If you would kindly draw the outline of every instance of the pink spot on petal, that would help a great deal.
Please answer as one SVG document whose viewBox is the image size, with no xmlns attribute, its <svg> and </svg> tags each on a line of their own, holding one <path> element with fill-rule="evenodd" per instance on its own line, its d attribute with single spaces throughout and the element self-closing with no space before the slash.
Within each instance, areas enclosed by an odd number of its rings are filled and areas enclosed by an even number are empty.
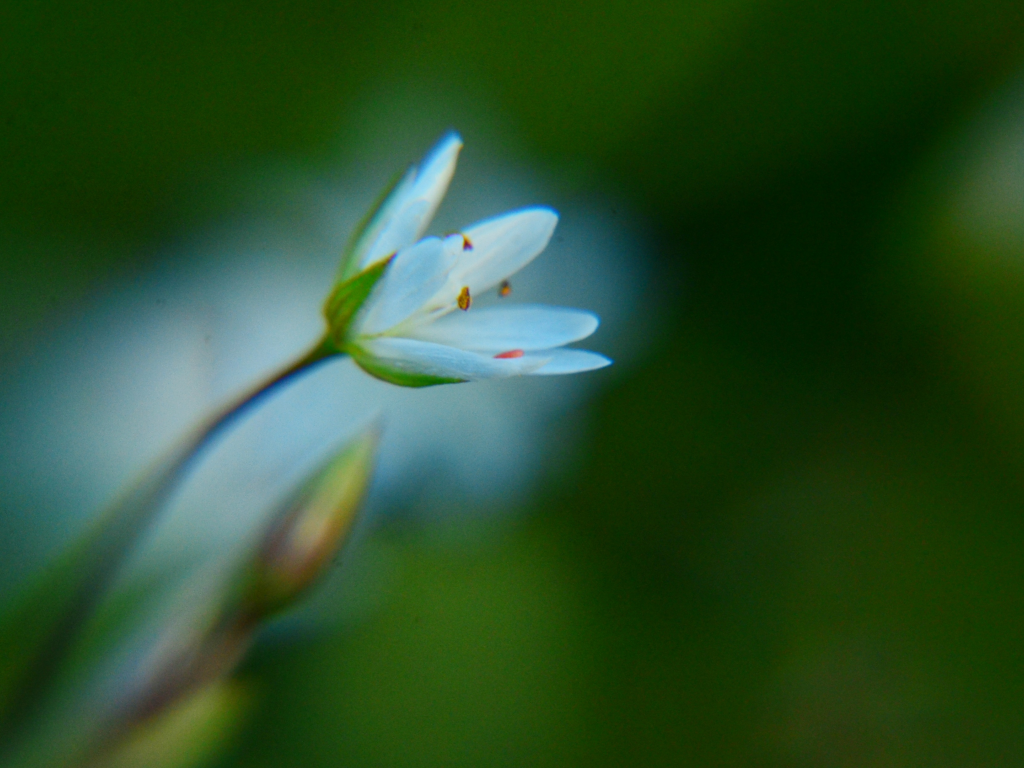
<svg viewBox="0 0 1024 768">
<path fill-rule="evenodd" d="M 520 358 L 524 356 L 524 350 L 520 349 L 514 349 L 512 350 L 497 354 L 493 357 L 496 359 L 511 359 Z"/>
</svg>

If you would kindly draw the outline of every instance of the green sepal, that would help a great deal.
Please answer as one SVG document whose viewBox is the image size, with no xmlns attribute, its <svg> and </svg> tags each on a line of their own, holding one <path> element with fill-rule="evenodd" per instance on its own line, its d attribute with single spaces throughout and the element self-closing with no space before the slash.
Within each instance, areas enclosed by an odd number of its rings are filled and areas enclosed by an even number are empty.
<svg viewBox="0 0 1024 768">
<path fill-rule="evenodd" d="M 352 345 L 345 350 L 362 369 L 374 377 L 386 382 L 400 386 L 418 388 L 444 384 L 462 383 L 467 379 L 434 376 L 403 370 L 399 368 L 388 366 L 384 360 L 367 354 L 359 347 Z"/>
<path fill-rule="evenodd" d="M 328 337 L 338 351 L 343 350 L 351 321 L 368 297 L 373 289 L 384 274 L 394 257 L 392 256 L 374 264 L 347 280 L 338 283 L 325 302 L 324 313 L 328 323 Z"/>
<path fill-rule="evenodd" d="M 391 201 L 392 195 L 410 174 L 411 168 L 404 172 L 396 174 L 375 201 L 369 210 L 358 223 L 343 252 L 338 273 L 338 281 L 346 281 L 358 271 L 359 261 L 370 242 L 379 232 L 381 219 Z"/>
</svg>

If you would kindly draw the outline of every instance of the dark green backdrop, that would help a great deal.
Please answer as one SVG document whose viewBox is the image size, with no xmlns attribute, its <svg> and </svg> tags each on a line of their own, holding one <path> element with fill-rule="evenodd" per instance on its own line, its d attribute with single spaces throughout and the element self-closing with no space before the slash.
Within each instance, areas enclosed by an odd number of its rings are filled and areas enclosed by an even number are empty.
<svg viewBox="0 0 1024 768">
<path fill-rule="evenodd" d="M 0 5 L 0 365 L 12 371 L 28 343 L 46 343 L 41 328 L 111 274 L 139 269 L 157 244 L 232 211 L 222 178 L 279 157 L 328 173 L 358 162 L 353 114 L 386 92 L 411 88 L 438 94 L 430 112 L 400 116 L 425 143 L 465 113 L 484 113 L 566 184 L 595 184 L 623 197 L 654 234 L 655 276 L 667 308 L 643 361 L 602 393 L 588 415 L 589 447 L 575 470 L 548 476 L 523 517 L 472 548 L 433 546 L 430 532 L 408 523 L 385 524 L 361 546 L 382 548 L 401 565 L 382 610 L 357 626 L 260 649 L 244 671 L 257 703 L 225 766 L 610 765 L 955 766 L 1024 765 L 1024 239 L 976 236 L 951 210 L 965 183 L 964 165 L 988 145 L 983 126 L 1023 99 L 1024 8 L 1017 0 L 564 2 L 240 2 L 116 3 L 46 0 Z"/>
</svg>

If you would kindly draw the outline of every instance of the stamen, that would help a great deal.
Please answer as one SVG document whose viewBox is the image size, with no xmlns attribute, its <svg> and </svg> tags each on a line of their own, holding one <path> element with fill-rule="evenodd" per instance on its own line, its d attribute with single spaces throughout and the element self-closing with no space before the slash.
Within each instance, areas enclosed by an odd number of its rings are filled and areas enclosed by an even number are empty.
<svg viewBox="0 0 1024 768">
<path fill-rule="evenodd" d="M 498 290 L 498 296 L 502 298 L 507 297 L 511 293 L 512 289 L 510 282 L 507 280 L 503 280 L 500 284 Z"/>
<path fill-rule="evenodd" d="M 470 309 L 472 302 L 470 291 L 468 286 L 464 286 L 459 294 L 457 298 L 457 305 L 460 310 L 467 311 Z"/>
<path fill-rule="evenodd" d="M 471 241 L 462 233 L 463 245 L 463 251 L 469 250 L 473 250 L 473 245 Z"/>
<path fill-rule="evenodd" d="M 494 359 L 513 359 L 520 358 L 524 356 L 524 350 L 520 349 L 515 349 L 498 354 L 494 355 Z"/>
</svg>

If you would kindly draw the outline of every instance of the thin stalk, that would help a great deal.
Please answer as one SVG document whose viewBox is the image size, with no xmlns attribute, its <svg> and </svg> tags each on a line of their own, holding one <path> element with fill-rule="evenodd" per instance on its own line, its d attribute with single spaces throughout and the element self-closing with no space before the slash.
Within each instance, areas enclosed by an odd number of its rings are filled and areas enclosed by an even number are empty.
<svg viewBox="0 0 1024 768">
<path fill-rule="evenodd" d="M 85 543 L 88 552 L 78 564 L 80 574 L 67 599 L 67 607 L 56 624 L 41 641 L 40 648 L 10 704 L 10 715 L 0 728 L 0 733 L 26 721 L 48 689 L 79 630 L 91 614 L 124 563 L 133 546 L 149 528 L 180 481 L 219 435 L 262 400 L 285 383 L 338 353 L 327 337 L 292 363 L 203 422 L 146 472 L 135 486 L 117 500 L 96 522 Z"/>
</svg>

